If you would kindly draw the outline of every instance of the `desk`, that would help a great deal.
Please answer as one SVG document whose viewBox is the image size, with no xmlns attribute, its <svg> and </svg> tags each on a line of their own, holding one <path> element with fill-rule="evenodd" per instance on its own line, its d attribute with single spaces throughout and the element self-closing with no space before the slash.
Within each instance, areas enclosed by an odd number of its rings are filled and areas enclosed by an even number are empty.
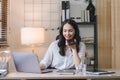
<svg viewBox="0 0 120 80">
<path fill-rule="evenodd" d="M 110 79 L 117 79 L 115 78 L 119 79 L 118 78 L 120 79 L 120 70 L 113 70 L 117 73 L 116 74 L 112 74 L 102 75 L 93 75 L 87 74 L 85 75 L 81 74 L 67 75 L 60 75 L 53 72 L 49 73 L 42 74 L 28 73 L 17 72 L 13 72 L 9 73 L 6 77 L 0 78 L 1 79 L 23 79 L 21 80 L 28 79 L 49 79 L 47 80 L 52 79 L 107 79 L 105 78 Z"/>
</svg>

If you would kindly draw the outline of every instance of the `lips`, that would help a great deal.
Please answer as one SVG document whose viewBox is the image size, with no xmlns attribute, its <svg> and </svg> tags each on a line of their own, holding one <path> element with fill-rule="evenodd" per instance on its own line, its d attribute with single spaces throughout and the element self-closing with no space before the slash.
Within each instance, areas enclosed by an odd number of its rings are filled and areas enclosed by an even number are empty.
<svg viewBox="0 0 120 80">
<path fill-rule="evenodd" d="M 70 35 L 69 37 L 64 37 L 67 39 L 65 40 L 70 40 L 71 39 Z"/>
</svg>

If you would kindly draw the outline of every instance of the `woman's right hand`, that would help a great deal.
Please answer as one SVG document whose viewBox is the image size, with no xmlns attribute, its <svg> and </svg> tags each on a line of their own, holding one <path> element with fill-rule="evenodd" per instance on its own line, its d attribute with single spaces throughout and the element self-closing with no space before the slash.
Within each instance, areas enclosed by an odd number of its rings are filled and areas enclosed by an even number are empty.
<svg viewBox="0 0 120 80">
<path fill-rule="evenodd" d="M 43 70 L 45 69 L 45 65 L 44 64 L 40 64 L 40 69 Z"/>
</svg>

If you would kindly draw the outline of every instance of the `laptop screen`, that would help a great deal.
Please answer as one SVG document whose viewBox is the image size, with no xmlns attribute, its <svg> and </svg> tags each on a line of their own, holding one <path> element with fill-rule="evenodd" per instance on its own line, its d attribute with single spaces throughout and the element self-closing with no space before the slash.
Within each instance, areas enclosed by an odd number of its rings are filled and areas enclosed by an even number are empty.
<svg viewBox="0 0 120 80">
<path fill-rule="evenodd" d="M 20 53 L 16 52 L 18 53 L 15 52 L 13 53 L 12 54 L 13 58 L 16 69 L 18 72 L 22 72 L 33 73 L 41 73 L 40 66 L 39 68 L 39 63 L 37 57 L 37 55 L 32 53 Z"/>
</svg>

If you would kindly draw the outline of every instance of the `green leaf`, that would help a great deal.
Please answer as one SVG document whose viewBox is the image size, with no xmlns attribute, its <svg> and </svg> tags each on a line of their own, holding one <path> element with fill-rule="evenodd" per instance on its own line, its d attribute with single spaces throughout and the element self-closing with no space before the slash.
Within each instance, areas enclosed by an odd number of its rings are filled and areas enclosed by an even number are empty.
<svg viewBox="0 0 120 80">
<path fill-rule="evenodd" d="M 85 0 L 85 2 L 89 2 L 88 3 L 92 2 L 92 0 Z"/>
</svg>

